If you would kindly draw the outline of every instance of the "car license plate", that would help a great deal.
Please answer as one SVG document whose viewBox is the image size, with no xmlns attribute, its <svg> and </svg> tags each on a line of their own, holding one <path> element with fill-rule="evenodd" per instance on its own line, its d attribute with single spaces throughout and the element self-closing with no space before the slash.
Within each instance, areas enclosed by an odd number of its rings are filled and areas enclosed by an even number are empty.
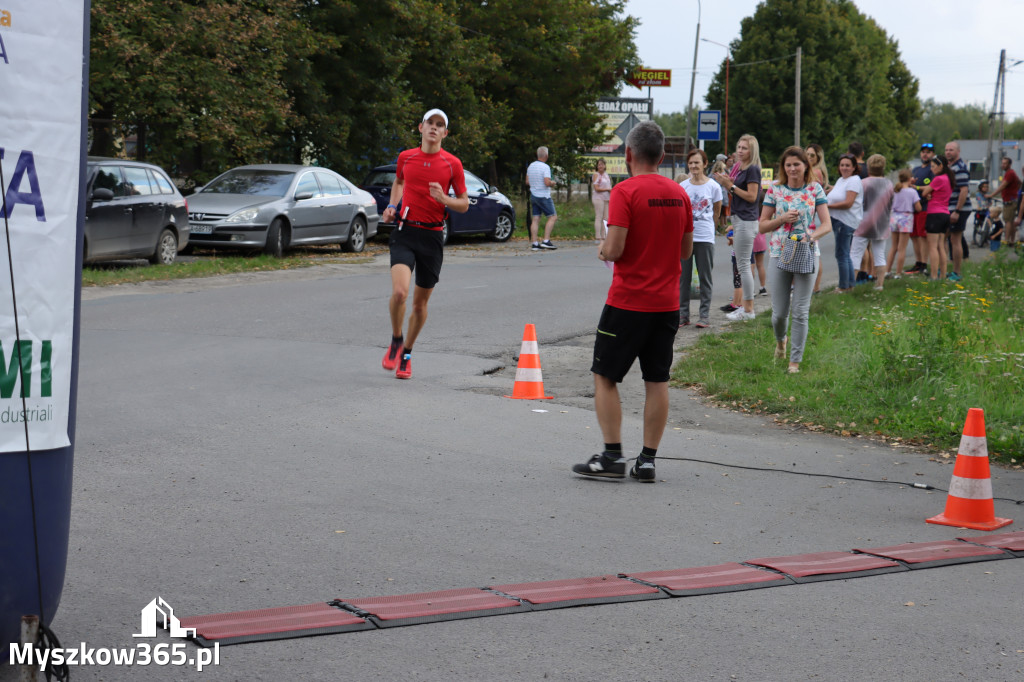
<svg viewBox="0 0 1024 682">
<path fill-rule="evenodd" d="M 213 226 L 209 225 L 190 224 L 190 229 L 191 233 L 196 234 L 211 234 L 213 231 Z"/>
</svg>

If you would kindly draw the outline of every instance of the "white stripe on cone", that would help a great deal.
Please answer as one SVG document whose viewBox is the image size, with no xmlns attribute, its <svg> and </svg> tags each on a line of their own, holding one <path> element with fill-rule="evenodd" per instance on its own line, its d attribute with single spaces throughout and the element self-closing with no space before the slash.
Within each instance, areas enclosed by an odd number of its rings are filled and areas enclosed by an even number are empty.
<svg viewBox="0 0 1024 682">
<path fill-rule="evenodd" d="M 524 340 L 522 343 L 520 353 L 522 355 L 539 355 L 539 347 L 537 341 L 528 341 Z"/>
<path fill-rule="evenodd" d="M 988 458 L 987 443 L 987 439 L 983 437 L 963 435 L 958 450 L 958 455 Z"/>
<path fill-rule="evenodd" d="M 517 368 L 515 379 L 516 382 L 524 381 L 525 382 L 542 382 L 542 373 L 540 368 Z"/>
<path fill-rule="evenodd" d="M 949 492 L 950 495 L 963 499 L 982 500 L 989 500 L 993 499 L 993 492 L 990 478 L 980 479 L 972 479 L 953 475 L 951 481 Z"/>
</svg>

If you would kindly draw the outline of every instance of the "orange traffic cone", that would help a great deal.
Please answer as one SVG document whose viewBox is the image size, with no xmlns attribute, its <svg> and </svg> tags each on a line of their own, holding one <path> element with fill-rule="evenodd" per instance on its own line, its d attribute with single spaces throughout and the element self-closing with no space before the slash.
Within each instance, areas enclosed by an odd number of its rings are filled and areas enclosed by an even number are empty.
<svg viewBox="0 0 1024 682">
<path fill-rule="evenodd" d="M 526 324 L 524 331 L 513 391 L 513 395 L 504 397 L 516 399 L 549 399 L 553 396 L 545 396 L 544 392 L 539 352 L 534 324 Z"/>
<path fill-rule="evenodd" d="M 1012 519 L 995 518 L 983 410 L 971 407 L 968 413 L 958 451 L 944 513 L 927 519 L 928 523 L 961 527 L 984 531 L 996 530 L 1012 523 Z"/>
</svg>

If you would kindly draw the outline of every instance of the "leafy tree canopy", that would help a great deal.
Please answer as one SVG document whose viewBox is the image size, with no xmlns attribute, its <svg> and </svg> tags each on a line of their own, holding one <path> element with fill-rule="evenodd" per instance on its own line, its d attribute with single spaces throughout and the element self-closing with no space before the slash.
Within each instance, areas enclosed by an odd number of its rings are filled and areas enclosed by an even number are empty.
<svg viewBox="0 0 1024 682">
<path fill-rule="evenodd" d="M 418 119 L 427 108 L 442 107 L 452 119 L 446 147 L 493 182 L 519 180 L 540 144 L 551 148 L 552 163 L 576 173 L 581 152 L 598 142 L 596 99 L 612 94 L 638 61 L 633 40 L 636 20 L 625 15 L 625 0 L 93 0 L 90 99 L 94 124 L 93 153 L 112 153 L 117 138 L 138 134 L 140 155 L 200 181 L 239 163 L 312 161 L 338 170 L 358 182 L 367 168 L 394 159 L 400 150 L 418 144 Z"/>
<path fill-rule="evenodd" d="M 989 131 L 989 113 L 987 108 L 980 104 L 959 106 L 949 102 L 938 103 L 930 98 L 923 102 L 923 117 L 912 125 L 916 142 L 932 142 L 937 145 L 943 145 L 948 141 L 962 139 L 986 139 Z"/>
<path fill-rule="evenodd" d="M 830 167 L 851 141 L 860 141 L 868 152 L 885 154 L 891 166 L 904 162 L 914 151 L 913 123 L 921 116 L 917 82 L 901 59 L 897 43 L 871 19 L 860 13 L 851 0 L 763 0 L 753 15 L 742 20 L 740 37 L 731 44 L 732 62 L 730 69 L 730 148 L 742 133 L 751 133 L 758 139 L 763 160 L 773 166 L 783 150 L 794 142 L 795 82 L 795 48 L 802 47 L 801 110 L 801 146 L 814 142 L 823 145 Z M 724 61 L 705 96 L 712 109 L 725 109 L 725 68 Z M 708 144 L 708 153 L 717 153 L 722 147 L 717 143 Z"/>
</svg>

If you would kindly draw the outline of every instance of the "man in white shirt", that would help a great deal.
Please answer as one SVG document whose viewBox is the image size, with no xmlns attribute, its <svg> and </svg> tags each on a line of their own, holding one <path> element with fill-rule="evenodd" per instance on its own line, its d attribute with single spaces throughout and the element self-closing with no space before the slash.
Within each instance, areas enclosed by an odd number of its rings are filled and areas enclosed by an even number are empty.
<svg viewBox="0 0 1024 682">
<path fill-rule="evenodd" d="M 536 251 L 543 249 L 553 250 L 557 248 L 550 239 L 557 216 L 551 194 L 550 188 L 555 185 L 551 178 L 551 168 L 546 162 L 548 158 L 548 147 L 540 146 L 537 151 L 537 160 L 530 164 L 527 170 L 527 180 L 530 188 L 532 212 L 532 219 L 530 227 L 531 250 Z M 547 221 L 545 227 L 544 241 L 538 242 L 539 219 L 541 214 L 547 216 Z"/>
</svg>

